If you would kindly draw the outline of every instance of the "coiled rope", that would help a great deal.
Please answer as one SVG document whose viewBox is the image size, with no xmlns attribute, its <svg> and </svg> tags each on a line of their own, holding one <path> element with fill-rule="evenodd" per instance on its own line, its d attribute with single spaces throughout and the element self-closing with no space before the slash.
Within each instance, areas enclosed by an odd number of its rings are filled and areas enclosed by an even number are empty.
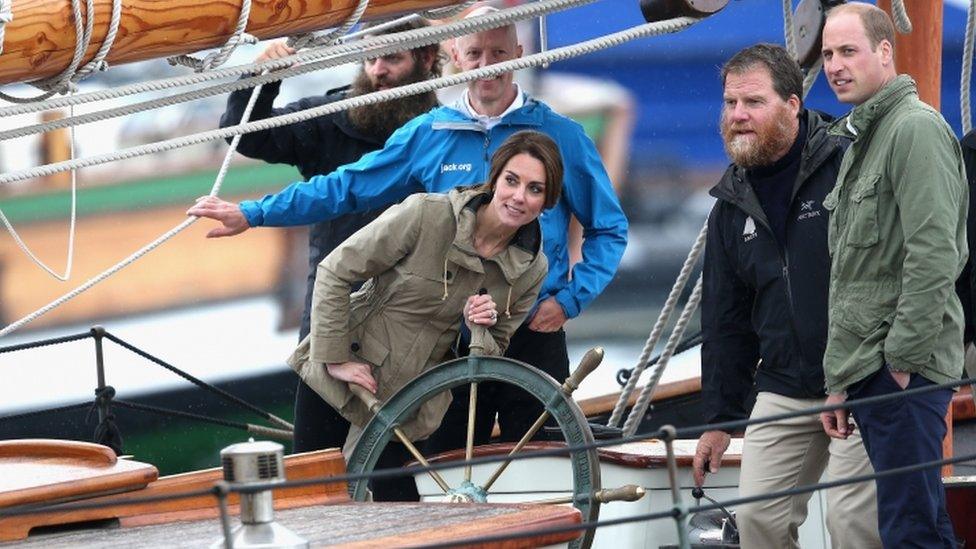
<svg viewBox="0 0 976 549">
<path fill-rule="evenodd" d="M 0 92 L 0 99 L 17 104 L 36 103 L 56 95 L 75 91 L 75 84 L 96 72 L 105 70 L 109 67 L 105 60 L 116 38 L 121 19 L 122 0 L 112 0 L 110 19 L 105 38 L 92 59 L 79 69 L 85 52 L 90 44 L 94 27 L 94 0 L 86 0 L 86 17 L 82 17 L 80 0 L 72 0 L 71 4 L 75 25 L 76 40 L 72 60 L 63 72 L 51 78 L 33 82 L 29 84 L 45 92 L 34 97 L 23 98 Z M 2 31 L 3 23 L 0 23 L 0 53 L 2 53 Z M 0 0 L 0 12 L 2 12 L 2 4 L 4 0 Z"/>
<path fill-rule="evenodd" d="M 190 55 L 180 55 L 167 58 L 168 63 L 174 66 L 179 65 L 188 67 L 198 72 L 210 70 L 223 64 L 241 43 L 256 44 L 259 40 L 245 32 L 251 8 L 251 0 L 242 0 L 241 8 L 236 26 L 233 33 L 221 48 L 206 55 L 202 58 L 197 58 Z"/>
</svg>

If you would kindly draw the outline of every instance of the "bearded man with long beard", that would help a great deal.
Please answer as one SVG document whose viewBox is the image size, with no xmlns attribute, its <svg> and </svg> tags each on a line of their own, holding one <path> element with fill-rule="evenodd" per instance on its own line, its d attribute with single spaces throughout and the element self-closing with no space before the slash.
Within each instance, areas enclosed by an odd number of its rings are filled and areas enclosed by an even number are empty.
<svg viewBox="0 0 976 549">
<path fill-rule="evenodd" d="M 403 124 L 437 106 L 436 94 L 430 92 L 340 112 L 289 125 L 243 135 L 237 151 L 243 155 L 273 163 L 294 165 L 306 180 L 318 174 L 330 173 L 340 166 L 354 162 L 367 153 L 381 148 L 388 137 Z M 251 120 L 258 120 L 311 108 L 351 97 L 434 78 L 441 74 L 440 46 L 434 44 L 365 61 L 351 86 L 329 91 L 323 95 L 307 97 L 281 108 L 274 108 L 273 103 L 280 90 L 281 81 L 266 84 L 262 89 L 251 114 Z M 309 229 L 307 286 L 299 340 L 309 334 L 312 294 L 317 266 L 332 250 L 385 210 L 385 206 L 368 211 L 349 214 L 311 225 Z M 329 437 L 330 427 L 322 419 L 333 415 L 329 406 L 303 382 L 299 379 L 295 408 L 294 452 L 302 452 L 336 446 Z M 251 88 L 232 92 L 220 122 L 221 128 L 239 124 L 251 93 Z M 382 500 L 417 499 L 412 480 L 405 483 L 394 480 L 375 487 L 375 498 Z M 255 62 L 281 58 L 297 53 L 281 40 L 270 44 Z M 384 454 L 378 467 L 402 465 L 408 455 L 405 450 L 396 449 Z M 400 32 L 429 26 L 428 22 L 418 19 L 385 30 L 376 34 Z"/>
<path fill-rule="evenodd" d="M 846 142 L 828 135 L 825 116 L 803 108 L 801 69 L 780 45 L 761 44 L 739 51 L 723 68 L 724 100 L 720 133 L 732 164 L 710 193 L 718 199 L 709 217 L 703 276 L 702 321 L 702 393 L 708 423 L 712 424 L 795 411 L 820 405 L 825 394 L 822 362 L 827 336 L 827 306 L 830 263 L 827 245 L 828 217 L 822 202 L 835 183 Z M 829 481 L 873 472 L 859 436 L 838 440 L 825 436 L 816 413 L 807 417 L 757 424 L 746 429 L 742 451 L 740 494 L 743 498 L 817 483 L 826 470 Z M 751 503 L 736 508 L 742 548 L 798 547 L 798 528 L 806 518 L 809 493 Z M 874 484 L 853 484 L 827 490 L 827 525 L 833 547 L 880 547 Z M 730 433 L 717 429 L 705 432 L 699 440 L 694 461 L 695 484 L 704 485 L 706 472 L 717 473 L 730 442 Z"/>
</svg>

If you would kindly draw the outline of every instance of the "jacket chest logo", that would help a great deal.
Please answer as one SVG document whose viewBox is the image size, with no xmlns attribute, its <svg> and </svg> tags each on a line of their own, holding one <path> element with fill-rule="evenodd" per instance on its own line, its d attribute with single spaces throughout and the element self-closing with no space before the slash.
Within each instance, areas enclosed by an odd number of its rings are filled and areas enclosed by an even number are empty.
<svg viewBox="0 0 976 549">
<path fill-rule="evenodd" d="M 821 216 L 821 210 L 817 205 L 815 200 L 806 200 L 800 202 L 800 213 L 797 218 L 797 221 L 801 221 L 812 218 Z"/>
<path fill-rule="evenodd" d="M 752 217 L 748 216 L 745 221 L 743 233 L 743 242 L 748 242 L 754 239 L 757 235 L 757 231 L 755 223 Z"/>
<path fill-rule="evenodd" d="M 450 172 L 471 172 L 473 168 L 472 163 L 443 163 L 440 171 L 441 173 Z"/>
</svg>

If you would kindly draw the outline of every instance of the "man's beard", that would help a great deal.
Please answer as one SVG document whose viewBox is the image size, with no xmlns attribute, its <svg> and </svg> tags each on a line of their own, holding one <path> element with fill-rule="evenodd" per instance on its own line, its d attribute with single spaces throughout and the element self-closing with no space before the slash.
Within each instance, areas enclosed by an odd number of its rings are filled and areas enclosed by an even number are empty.
<svg viewBox="0 0 976 549">
<path fill-rule="evenodd" d="M 733 163 L 743 168 L 750 169 L 758 167 L 771 165 L 788 151 L 795 139 L 789 120 L 789 112 L 784 108 L 781 116 L 773 116 L 771 121 L 763 126 L 752 126 L 753 136 L 749 138 L 733 131 L 731 123 L 723 116 L 721 122 L 721 133 L 726 153 Z"/>
<path fill-rule="evenodd" d="M 359 131 L 384 141 L 397 129 L 413 118 L 428 111 L 437 105 L 437 96 L 433 91 L 419 94 L 362 106 L 348 110 L 348 116 L 351 122 Z M 386 79 L 381 82 L 389 87 L 398 86 L 424 81 L 431 76 L 420 61 L 415 61 L 414 70 L 399 82 Z M 377 90 L 361 67 L 352 85 L 351 96 L 360 96 Z"/>
</svg>

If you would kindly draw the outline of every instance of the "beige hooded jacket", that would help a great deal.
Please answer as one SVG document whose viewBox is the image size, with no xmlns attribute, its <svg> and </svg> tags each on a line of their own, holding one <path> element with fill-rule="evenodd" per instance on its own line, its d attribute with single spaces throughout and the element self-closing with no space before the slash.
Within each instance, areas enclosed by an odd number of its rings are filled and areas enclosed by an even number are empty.
<svg viewBox="0 0 976 549">
<path fill-rule="evenodd" d="M 542 234 L 537 220 L 519 229 L 506 249 L 486 260 L 478 256 L 472 244 L 476 209 L 491 197 L 474 189 L 458 189 L 446 194 L 415 194 L 393 207 L 334 250 L 318 267 L 312 306 L 311 333 L 299 345 L 287 362 L 305 382 L 355 426 L 363 427 L 373 414 L 351 393 L 346 383 L 329 376 L 324 364 L 354 360 L 371 364 L 379 388 L 376 397 L 384 401 L 422 372 L 454 356 L 452 349 L 462 321 L 462 310 L 468 297 L 485 288 L 499 307 L 498 322 L 489 329 L 473 329 L 471 354 L 502 355 L 513 333 L 534 304 L 547 271 L 547 261 L 541 250 Z M 411 440 L 423 439 L 437 429 L 452 397 L 446 391 L 422 405 L 416 416 L 400 425 Z M 350 296 L 352 283 L 367 280 L 361 289 Z"/>
</svg>

